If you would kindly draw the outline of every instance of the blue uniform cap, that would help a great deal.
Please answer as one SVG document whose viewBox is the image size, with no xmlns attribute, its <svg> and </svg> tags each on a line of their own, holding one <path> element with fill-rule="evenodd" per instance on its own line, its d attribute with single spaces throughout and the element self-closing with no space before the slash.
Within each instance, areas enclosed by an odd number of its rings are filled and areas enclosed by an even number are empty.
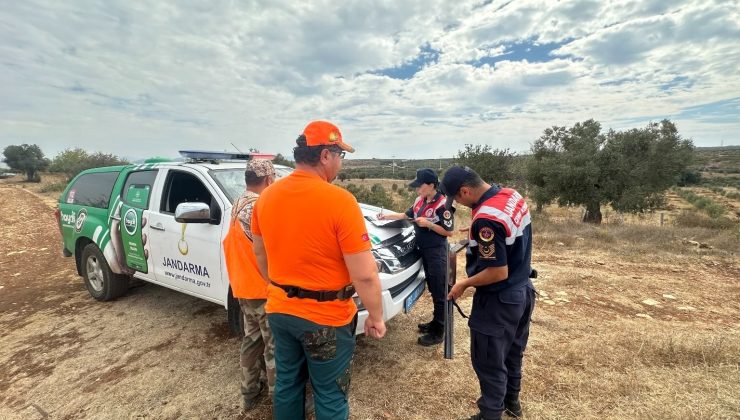
<svg viewBox="0 0 740 420">
<path fill-rule="evenodd" d="M 446 207 L 447 209 L 451 209 L 454 201 L 454 198 L 459 191 L 465 179 L 472 173 L 475 173 L 469 167 L 453 166 L 445 172 L 444 176 L 440 184 L 443 193 L 447 196 Z"/>
<path fill-rule="evenodd" d="M 437 175 L 435 171 L 429 168 L 423 168 L 416 171 L 416 179 L 409 184 L 409 187 L 413 188 L 417 188 L 423 184 L 430 184 L 439 183 Z"/>
</svg>

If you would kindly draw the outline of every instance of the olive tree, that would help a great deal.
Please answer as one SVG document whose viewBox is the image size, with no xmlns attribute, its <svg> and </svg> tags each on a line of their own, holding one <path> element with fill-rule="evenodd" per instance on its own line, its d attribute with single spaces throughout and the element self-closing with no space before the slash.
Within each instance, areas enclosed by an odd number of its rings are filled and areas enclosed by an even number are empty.
<svg viewBox="0 0 740 420">
<path fill-rule="evenodd" d="M 512 167 L 514 159 L 514 155 L 507 149 L 492 149 L 490 145 L 481 145 L 465 144 L 464 149 L 459 151 L 455 158 L 455 162 L 460 165 L 469 167 L 477 172 L 484 181 L 496 183 L 506 183 L 512 181 L 513 177 Z"/>
<path fill-rule="evenodd" d="M 539 207 L 554 200 L 563 205 L 583 205 L 586 210 L 582 221 L 599 224 L 602 220 L 601 205 L 610 204 L 618 211 L 637 212 L 655 208 L 663 203 L 665 190 L 675 183 L 692 159 L 694 146 L 691 141 L 680 136 L 674 124 L 668 120 L 657 123 L 651 123 L 645 128 L 628 130 L 619 132 L 611 130 L 603 134 L 599 123 L 591 119 L 576 124 L 572 127 L 548 127 L 532 147 L 533 154 L 527 166 L 527 180 L 533 188 L 532 196 Z"/>
<path fill-rule="evenodd" d="M 11 170 L 17 171 L 25 173 L 28 181 L 39 181 L 38 172 L 47 168 L 49 164 L 49 160 L 45 158 L 44 154 L 38 145 L 33 145 L 23 144 L 21 145 L 11 145 L 6 147 L 3 152 L 4 156 L 3 160 Z"/>
</svg>

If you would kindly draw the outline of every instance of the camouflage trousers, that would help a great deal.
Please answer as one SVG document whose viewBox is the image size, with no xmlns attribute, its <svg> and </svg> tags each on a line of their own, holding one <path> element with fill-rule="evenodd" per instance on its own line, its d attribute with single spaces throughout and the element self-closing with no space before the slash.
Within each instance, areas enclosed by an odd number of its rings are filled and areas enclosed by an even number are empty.
<svg viewBox="0 0 740 420">
<path fill-rule="evenodd" d="M 270 397 L 273 395 L 275 380 L 274 342 L 265 311 L 265 299 L 238 299 L 243 316 L 244 336 L 240 350 L 240 369 L 241 391 L 245 401 L 253 400 L 257 398 L 263 387 L 263 383 L 267 383 Z"/>
</svg>

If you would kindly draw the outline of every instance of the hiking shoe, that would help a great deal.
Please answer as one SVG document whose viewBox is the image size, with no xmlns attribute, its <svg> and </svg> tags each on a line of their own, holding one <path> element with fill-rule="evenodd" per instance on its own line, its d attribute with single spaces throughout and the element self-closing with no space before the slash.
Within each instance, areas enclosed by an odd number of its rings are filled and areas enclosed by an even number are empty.
<svg viewBox="0 0 740 420">
<path fill-rule="evenodd" d="M 254 409 L 258 406 L 260 398 L 253 398 L 249 399 L 245 398 L 243 404 L 243 411 L 246 412 L 250 411 Z"/>
<path fill-rule="evenodd" d="M 422 336 L 418 338 L 417 343 L 422 346 L 431 346 L 443 343 L 444 339 L 444 334 L 440 334 L 442 335 L 430 333 Z"/>
<path fill-rule="evenodd" d="M 509 416 L 516 418 L 522 417 L 522 410 L 518 395 L 512 396 L 506 395 L 504 402 L 504 408 L 505 408 L 504 412 Z"/>
<path fill-rule="evenodd" d="M 423 346 L 431 346 L 442 343 L 444 340 L 444 326 L 436 322 L 432 322 L 430 326 L 429 332 L 422 336 L 418 338 L 417 343 Z"/>
<path fill-rule="evenodd" d="M 264 397 L 263 392 L 267 387 L 266 383 L 260 381 L 260 386 L 259 390 L 255 396 L 251 397 L 244 397 L 243 402 L 243 410 L 246 412 L 255 409 L 259 405 L 261 401 Z"/>
<path fill-rule="evenodd" d="M 426 323 L 422 323 L 418 324 L 418 331 L 423 334 L 425 334 L 429 333 L 435 322 L 434 320 L 431 321 Z"/>
<path fill-rule="evenodd" d="M 489 420 L 481 414 L 480 412 L 468 418 L 462 420 Z"/>
</svg>

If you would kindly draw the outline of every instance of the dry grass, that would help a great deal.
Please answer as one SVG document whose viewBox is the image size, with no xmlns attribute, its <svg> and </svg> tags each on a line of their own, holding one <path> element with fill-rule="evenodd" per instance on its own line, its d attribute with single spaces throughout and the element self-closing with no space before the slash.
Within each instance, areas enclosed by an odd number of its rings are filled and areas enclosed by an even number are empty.
<svg viewBox="0 0 740 420">
<path fill-rule="evenodd" d="M 523 392 L 526 419 L 720 419 L 740 417 L 740 291 L 736 280 L 740 279 L 739 245 L 737 223 L 732 230 L 676 227 L 667 216 L 662 228 L 657 218 L 621 215 L 598 227 L 578 222 L 578 209 L 554 207 L 535 217 L 533 264 L 541 273 L 536 285 L 541 294 L 534 314 L 529 348 L 525 357 Z M 409 316 L 401 316 L 390 323 L 389 337 L 381 342 L 362 340 L 356 360 L 357 373 L 353 388 L 353 416 L 362 419 L 390 418 L 435 419 L 461 418 L 476 411 L 475 400 L 479 394 L 477 381 L 469 363 L 468 332 L 463 320 L 456 317 L 456 359 L 443 361 L 441 350 L 420 349 L 415 344 L 414 324 L 429 318 L 431 303 L 426 296 Z M 459 228 L 469 224 L 470 210 L 459 207 L 455 221 Z M 460 302 L 465 310 L 470 310 L 470 290 Z M 713 247 L 707 250 L 687 243 L 690 239 Z M 671 211 L 678 212 L 684 205 L 676 200 Z M 460 259 L 457 276 L 465 276 Z"/>
<path fill-rule="evenodd" d="M 540 327 L 534 329 L 527 360 L 527 374 L 529 418 L 563 418 L 576 416 L 580 418 L 735 418 L 740 412 L 737 396 L 740 392 L 738 365 L 739 343 L 737 335 L 725 337 L 712 330 L 682 331 L 676 324 L 642 319 L 601 322 L 594 320 L 585 326 L 558 318 L 562 325 L 554 331 Z M 540 310 L 539 319 L 551 317 Z"/>
<path fill-rule="evenodd" d="M 634 217 L 596 227 L 579 223 L 577 209 L 547 208 L 548 217 L 535 217 L 533 264 L 541 273 L 535 284 L 539 292 L 525 361 L 522 397 L 526 419 L 740 419 L 740 266 L 738 240 L 733 231 L 651 224 Z M 39 418 L 38 405 L 55 418 L 100 417 L 199 418 L 239 418 L 237 366 L 238 340 L 223 338 L 224 312 L 215 305 L 153 285 L 132 289 L 128 296 L 105 305 L 89 299 L 71 263 L 58 257 L 58 240 L 50 211 L 17 189 L 3 188 L 8 199 L 0 204 L 8 222 L 0 237 L 0 245 L 25 252 L 20 257 L 0 252 L 0 261 L 11 275 L 2 279 L 7 305 L 18 304 L 14 310 L 0 312 L 0 322 L 8 327 L 0 340 L 0 364 L 16 366 L 27 376 L 0 377 L 0 418 Z M 400 315 L 388 323 L 388 336 L 382 340 L 359 338 L 355 356 L 350 401 L 352 419 L 465 419 L 477 410 L 478 383 L 469 360 L 469 333 L 463 318 L 455 318 L 455 359 L 445 361 L 441 346 L 429 349 L 417 346 L 416 323 L 430 320 L 432 303 L 427 293 L 408 314 Z M 456 214 L 458 228 L 469 224 L 470 211 L 461 207 Z M 242 418 L 270 418 L 268 406 Z M 459 299 L 464 310 L 470 312 L 472 290 Z M 684 242 L 685 238 L 708 244 L 713 249 L 702 249 Z M 43 214 L 41 219 L 30 221 L 25 214 Z M 458 276 L 464 276 L 462 256 L 458 263 Z M 97 387 L 86 387 L 98 377 Z M 100 322 L 116 328 L 98 328 Z"/>
<path fill-rule="evenodd" d="M 41 198 L 49 206 L 55 207 L 61 193 L 67 184 L 67 180 L 66 175 L 54 173 L 41 173 L 41 182 L 34 183 L 25 181 L 25 175 L 19 175 L 9 178 L 0 180 L 0 185 L 11 186 L 29 191 Z"/>
</svg>

